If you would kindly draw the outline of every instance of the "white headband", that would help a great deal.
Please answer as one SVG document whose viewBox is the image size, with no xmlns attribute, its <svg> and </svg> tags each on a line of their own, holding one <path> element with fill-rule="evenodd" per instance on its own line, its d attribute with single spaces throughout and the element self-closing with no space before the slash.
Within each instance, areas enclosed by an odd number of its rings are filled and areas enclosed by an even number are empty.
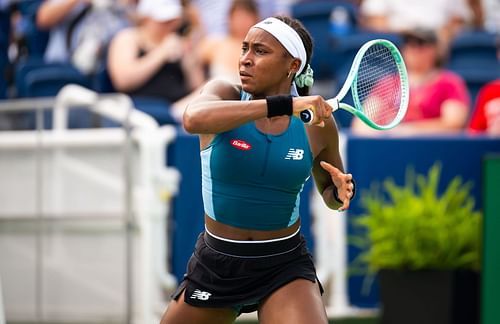
<svg viewBox="0 0 500 324">
<path fill-rule="evenodd" d="M 271 17 L 260 22 L 252 27 L 263 29 L 272 35 L 282 44 L 292 57 L 300 59 L 301 63 L 300 67 L 297 73 L 297 75 L 301 73 L 306 65 L 307 57 L 306 51 L 303 44 L 302 40 L 297 32 L 291 27 L 285 23 L 278 19 Z"/>
</svg>

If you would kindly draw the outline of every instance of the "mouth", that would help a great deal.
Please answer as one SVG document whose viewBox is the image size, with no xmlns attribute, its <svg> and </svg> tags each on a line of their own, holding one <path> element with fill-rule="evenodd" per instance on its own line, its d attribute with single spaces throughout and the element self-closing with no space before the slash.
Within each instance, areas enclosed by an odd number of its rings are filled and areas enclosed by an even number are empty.
<svg viewBox="0 0 500 324">
<path fill-rule="evenodd" d="M 240 71 L 239 74 L 241 79 L 247 79 L 251 77 L 252 77 L 252 75 L 244 71 Z"/>
</svg>

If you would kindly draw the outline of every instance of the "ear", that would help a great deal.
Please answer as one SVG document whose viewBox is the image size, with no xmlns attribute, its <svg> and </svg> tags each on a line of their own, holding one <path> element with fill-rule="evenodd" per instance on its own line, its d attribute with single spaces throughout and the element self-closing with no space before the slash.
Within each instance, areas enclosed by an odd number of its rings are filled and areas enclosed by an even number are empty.
<svg viewBox="0 0 500 324">
<path fill-rule="evenodd" d="M 298 73 L 298 72 L 300 68 L 301 63 L 300 59 L 296 58 L 295 57 L 290 65 L 290 71 L 294 74 Z"/>
</svg>

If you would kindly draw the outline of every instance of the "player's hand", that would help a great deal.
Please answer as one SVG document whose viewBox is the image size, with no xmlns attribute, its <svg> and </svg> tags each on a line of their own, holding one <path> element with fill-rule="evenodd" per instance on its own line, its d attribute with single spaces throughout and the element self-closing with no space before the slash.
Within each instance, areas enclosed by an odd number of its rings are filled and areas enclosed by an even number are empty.
<svg viewBox="0 0 500 324">
<path fill-rule="evenodd" d="M 337 189 L 339 199 L 343 202 L 343 205 L 337 210 L 342 211 L 349 209 L 350 201 L 354 194 L 354 186 L 352 174 L 345 174 L 340 170 L 329 163 L 321 160 L 320 164 L 323 169 L 329 173 L 333 183 Z"/>
<path fill-rule="evenodd" d="M 325 123 L 325 121 L 332 117 L 333 110 L 331 106 L 327 104 L 323 97 L 317 95 L 312 96 L 294 97 L 293 102 L 293 114 L 298 117 L 300 116 L 300 112 L 307 110 L 312 110 L 313 114 L 313 119 L 310 124 L 313 125 L 323 127 Z"/>
</svg>

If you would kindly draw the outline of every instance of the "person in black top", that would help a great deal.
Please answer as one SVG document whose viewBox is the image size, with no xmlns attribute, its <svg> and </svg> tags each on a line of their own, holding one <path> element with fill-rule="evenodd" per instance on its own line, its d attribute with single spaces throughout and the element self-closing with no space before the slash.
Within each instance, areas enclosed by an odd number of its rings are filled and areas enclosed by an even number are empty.
<svg viewBox="0 0 500 324">
<path fill-rule="evenodd" d="M 180 117 L 184 108 L 183 99 L 204 82 L 204 73 L 189 49 L 190 44 L 176 32 L 181 25 L 182 7 L 179 0 L 141 0 L 138 5 L 137 10 L 139 18 L 136 26 L 122 30 L 115 36 L 110 45 L 108 55 L 108 68 L 111 81 L 116 90 L 136 97 L 144 97 L 161 99 L 168 103 L 172 104 L 172 115 Z"/>
</svg>

